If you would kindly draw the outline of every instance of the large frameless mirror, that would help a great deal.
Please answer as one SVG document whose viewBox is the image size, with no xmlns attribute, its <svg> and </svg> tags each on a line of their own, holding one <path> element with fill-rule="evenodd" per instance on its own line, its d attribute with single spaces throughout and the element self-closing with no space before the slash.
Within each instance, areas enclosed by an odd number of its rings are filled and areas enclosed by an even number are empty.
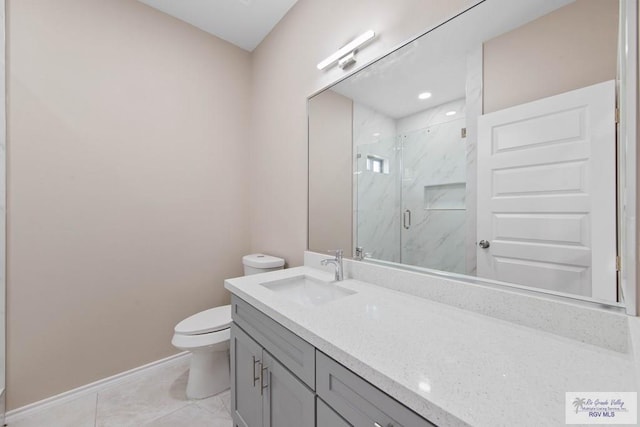
<svg viewBox="0 0 640 427">
<path fill-rule="evenodd" d="M 463 278 L 511 285 L 620 306 L 618 239 L 617 163 L 622 156 L 618 149 L 617 100 L 619 96 L 620 57 L 625 24 L 624 0 L 486 0 L 309 99 L 309 250 L 320 251 L 340 247 L 363 250 L 365 259 Z"/>
</svg>

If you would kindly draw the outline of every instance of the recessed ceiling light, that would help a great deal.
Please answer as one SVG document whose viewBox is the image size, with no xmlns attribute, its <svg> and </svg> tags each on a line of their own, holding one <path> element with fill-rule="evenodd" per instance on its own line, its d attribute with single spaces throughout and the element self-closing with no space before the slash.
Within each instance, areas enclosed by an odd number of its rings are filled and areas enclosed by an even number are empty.
<svg viewBox="0 0 640 427">
<path fill-rule="evenodd" d="M 380 133 L 378 132 L 374 133 L 373 132 L 373 137 L 379 137 L 380 135 Z"/>
<path fill-rule="evenodd" d="M 429 98 L 433 95 L 429 92 L 422 92 L 424 93 L 420 93 L 418 96 L 419 99 L 424 100 Z"/>
<path fill-rule="evenodd" d="M 452 116 L 456 114 L 456 111 L 449 111 L 444 114 L 447 116 Z"/>
</svg>

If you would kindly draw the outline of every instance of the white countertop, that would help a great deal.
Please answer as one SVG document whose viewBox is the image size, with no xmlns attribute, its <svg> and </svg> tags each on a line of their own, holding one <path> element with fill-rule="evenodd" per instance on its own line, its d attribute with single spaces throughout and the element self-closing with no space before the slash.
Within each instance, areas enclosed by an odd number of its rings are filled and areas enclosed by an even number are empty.
<svg viewBox="0 0 640 427">
<path fill-rule="evenodd" d="M 621 353 L 497 319 L 359 281 L 347 279 L 338 284 L 358 293 L 312 308 L 304 307 L 277 294 L 259 283 L 306 274 L 324 280 L 332 280 L 331 274 L 309 267 L 298 267 L 268 273 L 225 280 L 226 288 L 298 335 L 314 346 L 419 414 L 439 426 L 565 426 L 565 391 L 637 391 L 635 368 L 631 347 L 628 353 Z"/>
</svg>

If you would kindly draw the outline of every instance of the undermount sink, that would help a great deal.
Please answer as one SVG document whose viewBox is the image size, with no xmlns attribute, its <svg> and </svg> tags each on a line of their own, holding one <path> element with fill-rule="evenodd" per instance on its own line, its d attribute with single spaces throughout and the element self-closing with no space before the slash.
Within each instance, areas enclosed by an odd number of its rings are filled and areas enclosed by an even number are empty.
<svg viewBox="0 0 640 427">
<path fill-rule="evenodd" d="M 334 282 L 328 282 L 306 275 L 301 275 L 293 277 L 261 283 L 261 285 L 275 292 L 292 301 L 307 307 L 314 307 L 357 293 L 339 286 Z"/>
</svg>

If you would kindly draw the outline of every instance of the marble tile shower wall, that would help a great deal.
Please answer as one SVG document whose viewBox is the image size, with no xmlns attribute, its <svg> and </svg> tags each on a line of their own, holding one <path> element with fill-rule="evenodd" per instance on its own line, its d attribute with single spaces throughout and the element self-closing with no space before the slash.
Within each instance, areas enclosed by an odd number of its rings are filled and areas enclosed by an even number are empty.
<svg viewBox="0 0 640 427">
<path fill-rule="evenodd" d="M 356 243 L 374 258 L 396 262 L 400 262 L 400 231 L 399 227 L 400 209 L 398 154 L 396 147 L 396 121 L 361 104 L 354 103 L 353 112 L 353 137 L 356 162 L 356 187 L 354 204 L 357 221 L 356 226 Z M 375 173 L 366 170 L 367 155 L 376 156 L 389 162 L 389 173 Z"/>
<path fill-rule="evenodd" d="M 466 149 L 465 140 L 461 134 L 461 129 L 465 127 L 465 105 L 464 100 L 453 101 L 399 120 L 397 124 L 397 130 L 403 140 L 403 150 L 402 209 L 411 211 L 412 220 L 410 229 L 402 229 L 402 263 L 465 274 L 466 216 L 465 190 L 466 186 Z M 450 111 L 456 111 L 452 117 L 445 114 Z"/>
<path fill-rule="evenodd" d="M 354 192 L 357 220 L 356 243 L 375 258 L 461 273 L 465 273 L 466 215 L 465 206 L 466 148 L 460 132 L 465 125 L 463 100 L 458 100 L 397 120 L 392 119 L 361 104 L 354 104 L 353 136 L 356 159 L 356 188 Z M 367 156 L 373 156 L 389 163 L 388 173 L 375 173 L 367 169 Z M 402 211 L 411 210 L 411 225 L 409 229 L 402 228 Z M 454 116 L 446 116 L 445 113 L 454 110 L 458 113 Z"/>
</svg>

